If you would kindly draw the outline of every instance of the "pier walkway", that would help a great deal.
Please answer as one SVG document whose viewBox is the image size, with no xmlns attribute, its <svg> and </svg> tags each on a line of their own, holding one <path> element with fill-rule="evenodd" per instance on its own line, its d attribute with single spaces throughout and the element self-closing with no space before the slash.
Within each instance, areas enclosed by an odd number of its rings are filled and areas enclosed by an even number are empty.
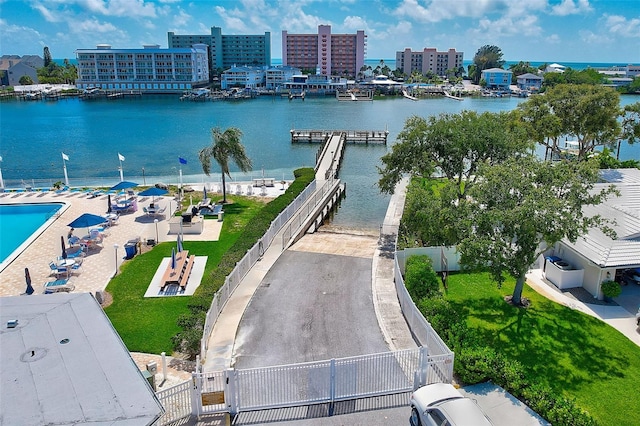
<svg viewBox="0 0 640 426">
<path fill-rule="evenodd" d="M 203 372 L 221 371 L 231 367 L 234 363 L 233 358 L 234 343 L 239 325 L 245 310 L 259 285 L 283 252 L 300 234 L 306 232 L 308 224 L 301 220 L 295 231 L 291 231 L 290 222 L 295 221 L 298 215 L 294 215 L 287 225 L 283 226 L 264 253 L 260 260 L 254 264 L 242 279 L 224 306 L 215 323 L 208 339 L 207 349 L 201 362 Z M 340 180 L 335 178 L 343 153 L 345 141 L 344 135 L 338 134 L 332 136 L 323 147 L 317 158 L 316 173 L 316 193 L 323 191 L 322 196 L 330 196 L 330 191 L 326 190 L 327 183 L 334 189 L 341 185 Z M 313 221 L 317 214 L 317 201 L 313 194 L 299 210 Z"/>
</svg>

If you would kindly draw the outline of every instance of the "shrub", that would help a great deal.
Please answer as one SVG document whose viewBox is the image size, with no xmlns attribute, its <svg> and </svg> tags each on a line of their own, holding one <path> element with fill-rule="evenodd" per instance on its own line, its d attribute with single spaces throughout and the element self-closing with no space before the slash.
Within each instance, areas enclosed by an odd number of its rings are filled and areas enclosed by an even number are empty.
<svg viewBox="0 0 640 426">
<path fill-rule="evenodd" d="M 442 298 L 421 299 L 417 304 L 421 312 L 448 346 L 455 351 L 454 372 L 464 384 L 473 384 L 488 381 L 494 382 L 525 403 L 533 410 L 555 425 L 580 426 L 596 426 L 597 422 L 585 411 L 576 405 L 575 401 L 565 397 L 546 385 L 539 384 L 527 376 L 523 365 L 516 361 L 509 360 L 506 356 L 485 344 L 477 331 L 468 327 L 462 314 L 448 301 Z"/>
<path fill-rule="evenodd" d="M 432 260 L 427 256 L 421 255 L 407 257 L 405 271 L 405 285 L 413 300 L 420 300 L 426 297 L 431 297 L 440 293 L 439 288 L 439 278 L 432 266 Z"/>
<path fill-rule="evenodd" d="M 605 297 L 610 297 L 608 298 L 616 297 L 620 295 L 622 290 L 620 284 L 614 281 L 608 280 L 603 282 L 602 281 L 601 288 L 602 292 Z"/>
</svg>

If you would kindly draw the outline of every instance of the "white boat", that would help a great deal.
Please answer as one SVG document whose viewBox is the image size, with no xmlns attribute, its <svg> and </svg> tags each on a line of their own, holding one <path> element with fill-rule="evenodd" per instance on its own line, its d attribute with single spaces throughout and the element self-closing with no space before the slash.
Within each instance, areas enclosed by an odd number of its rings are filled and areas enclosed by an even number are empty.
<svg viewBox="0 0 640 426">
<path fill-rule="evenodd" d="M 450 94 L 449 92 L 445 91 L 444 92 L 444 96 L 448 98 L 460 101 L 465 100 L 461 97 L 455 96 Z"/>
<path fill-rule="evenodd" d="M 403 97 L 404 97 L 411 100 L 416 101 L 419 99 L 413 96 L 409 95 L 405 89 L 402 90 Z"/>
</svg>

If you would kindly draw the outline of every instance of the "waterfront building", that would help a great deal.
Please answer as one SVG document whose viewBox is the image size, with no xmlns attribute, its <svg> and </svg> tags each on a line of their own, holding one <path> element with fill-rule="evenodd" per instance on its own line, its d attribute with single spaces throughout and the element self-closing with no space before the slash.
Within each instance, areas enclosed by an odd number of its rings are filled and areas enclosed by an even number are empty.
<svg viewBox="0 0 640 426">
<path fill-rule="evenodd" d="M 482 71 L 482 78 L 486 83 L 486 88 L 494 90 L 509 90 L 511 84 L 512 78 L 512 71 L 508 70 L 504 70 L 499 68 L 490 68 Z"/>
<path fill-rule="evenodd" d="M 440 52 L 433 48 L 426 48 L 422 51 L 416 51 L 406 48 L 405 51 L 396 51 L 396 68 L 400 70 L 407 75 L 411 75 L 415 70 L 424 75 L 428 73 L 432 73 L 443 77 L 447 75 L 447 71 L 453 69 L 457 71 L 463 67 L 463 52 L 459 52 L 452 48 L 444 52 Z"/>
<path fill-rule="evenodd" d="M 186 48 L 196 44 L 207 44 L 209 52 L 210 75 L 213 76 L 234 66 L 271 66 L 271 43 L 270 32 L 266 32 L 262 35 L 223 35 L 220 27 L 213 26 L 210 35 L 178 35 L 173 32 L 168 32 L 168 48 Z"/>
<path fill-rule="evenodd" d="M 543 81 L 543 77 L 530 73 L 527 73 L 517 76 L 517 86 L 520 90 L 531 91 L 539 91 L 542 85 Z"/>
<path fill-rule="evenodd" d="M 321 95 L 334 94 L 340 90 L 342 91 L 347 89 L 347 79 L 337 76 L 333 76 L 318 74 L 314 75 L 294 75 L 290 81 L 285 82 L 282 86 L 285 90 L 288 90 L 294 93 L 304 92 L 308 94 L 314 94 Z"/>
<path fill-rule="evenodd" d="M 366 45 L 366 35 L 362 29 L 353 34 L 331 34 L 331 25 L 318 25 L 318 34 L 289 34 L 286 30 L 282 30 L 282 64 L 300 68 L 304 71 L 315 70 L 316 74 L 333 76 L 334 75 L 355 77 L 364 64 Z"/>
<path fill-rule="evenodd" d="M 227 89 L 235 87 L 255 89 L 259 87 L 264 87 L 265 83 L 265 70 L 260 67 L 254 67 L 244 66 L 238 67 L 234 66 L 223 72 L 221 82 L 221 89 Z"/>
<path fill-rule="evenodd" d="M 44 66 L 44 60 L 40 57 L 36 55 L 26 55 L 22 56 L 16 55 L 3 55 L 0 59 L 0 85 L 7 86 L 17 86 L 21 77 L 26 76 L 30 77 L 34 83 L 39 83 L 36 70 Z"/>
<path fill-rule="evenodd" d="M 566 70 L 566 66 L 555 63 L 551 64 L 546 66 L 548 67 L 545 68 L 545 72 L 559 72 L 561 73 L 565 71 Z"/>
<path fill-rule="evenodd" d="M 285 82 L 292 81 L 295 75 L 300 75 L 302 71 L 298 68 L 289 66 L 278 66 L 272 67 L 266 70 L 265 75 L 265 89 L 275 89 L 282 86 Z"/>
<path fill-rule="evenodd" d="M 98 45 L 96 49 L 80 49 L 76 50 L 78 74 L 76 85 L 79 89 L 84 89 L 97 87 L 106 90 L 138 90 L 142 92 L 153 92 L 157 93 L 178 92 L 209 84 L 209 72 L 207 50 L 206 45 L 197 44 L 190 48 L 182 48 L 160 49 L 159 45 L 146 45 L 141 49 L 112 49 L 110 45 Z"/>
</svg>

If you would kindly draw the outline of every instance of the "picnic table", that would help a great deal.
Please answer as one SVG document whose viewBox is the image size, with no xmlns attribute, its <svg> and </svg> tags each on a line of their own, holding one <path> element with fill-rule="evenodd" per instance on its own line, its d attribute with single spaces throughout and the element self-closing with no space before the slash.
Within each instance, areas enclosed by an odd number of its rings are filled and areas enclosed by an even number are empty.
<svg viewBox="0 0 640 426">
<path fill-rule="evenodd" d="M 168 285 L 177 285 L 184 291 L 188 282 L 190 274 L 195 262 L 195 255 L 189 256 L 188 250 L 184 250 L 176 254 L 176 259 L 175 270 L 172 266 L 171 261 L 168 265 L 161 282 L 161 291 L 164 291 Z"/>
</svg>

